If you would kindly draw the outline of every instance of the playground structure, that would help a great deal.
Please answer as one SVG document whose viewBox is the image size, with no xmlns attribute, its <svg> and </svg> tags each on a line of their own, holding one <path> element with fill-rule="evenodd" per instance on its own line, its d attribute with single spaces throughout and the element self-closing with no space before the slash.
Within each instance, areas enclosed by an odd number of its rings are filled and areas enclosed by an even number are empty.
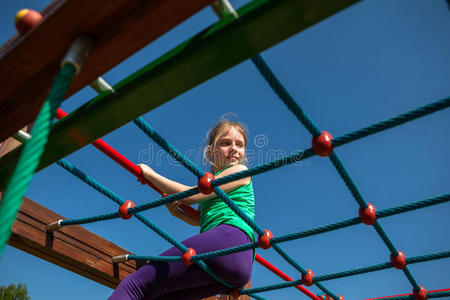
<svg viewBox="0 0 450 300">
<path fill-rule="evenodd" d="M 356 1 L 340 2 L 333 9 L 330 1 L 319 1 L 294 10 L 292 5 L 293 1 L 256 1 L 238 11 L 239 21 L 229 14 L 207 31 L 170 52 L 160 60 L 151 64 L 113 88 L 121 94 L 120 98 L 113 92 L 105 91 L 88 105 L 79 109 L 57 124 L 51 131 L 47 149 L 43 154 L 38 170 L 60 159 L 126 122 L 134 119 L 166 99 L 168 91 L 160 94 L 160 100 L 156 99 L 154 103 L 141 103 L 137 101 L 141 95 L 155 86 L 164 87 L 164 81 L 180 76 L 180 70 L 190 67 L 191 60 L 198 60 L 202 51 L 209 51 L 211 46 L 219 50 L 221 56 L 227 54 L 230 61 L 219 60 L 226 65 L 212 66 L 215 58 L 205 58 L 212 60 L 206 63 L 198 78 L 193 78 L 177 91 L 171 91 L 170 98 L 187 89 L 237 63 L 250 57 L 260 71 L 280 97 L 315 138 L 322 137 L 324 141 L 316 140 L 318 145 L 301 153 L 267 164 L 219 181 L 212 181 L 211 185 L 214 187 L 229 181 L 249 176 L 315 155 L 329 156 L 355 197 L 361 208 L 361 218 L 356 218 L 304 232 L 273 238 L 255 245 L 247 245 L 233 251 L 255 248 L 262 245 L 266 247 L 272 246 L 304 275 L 302 280 L 293 281 L 268 287 L 242 290 L 240 294 L 249 294 L 256 299 L 263 298 L 255 294 L 263 291 L 281 287 L 296 286 L 306 292 L 300 284 L 309 284 L 311 280 L 335 300 L 339 297 L 324 287 L 321 281 L 387 268 L 394 266 L 403 270 L 417 292 L 420 288 L 407 268 L 406 264 L 440 258 L 449 257 L 449 252 L 436 253 L 392 262 L 346 272 L 315 277 L 308 280 L 309 272 L 289 257 L 277 244 L 281 242 L 361 223 L 373 225 L 386 243 L 394 258 L 403 258 L 375 219 L 402 212 L 449 201 L 448 194 L 425 200 L 409 205 L 379 212 L 375 214 L 375 210 L 362 198 L 336 154 L 332 153 L 332 149 L 360 138 L 403 123 L 447 107 L 450 102 L 448 98 L 417 109 L 389 120 L 332 140 L 322 133 L 290 97 L 273 75 L 257 53 L 304 28 L 305 24 L 314 24 L 334 12 Z M 40 245 L 35 252 L 42 252 L 41 257 L 56 261 L 58 256 L 54 243 L 64 239 L 58 236 L 70 230 L 65 228 L 54 232 L 47 231 L 46 225 L 62 218 L 54 215 L 40 223 L 40 235 L 45 241 L 33 242 Z M 282 28 L 288 31 L 281 34 L 274 34 L 275 38 L 268 33 L 270 41 L 259 41 L 260 36 L 247 35 L 243 38 L 238 34 L 243 32 L 248 34 L 264 23 L 264 16 L 269 13 L 279 17 L 270 19 L 283 23 L 273 28 Z M 97 281 L 109 282 L 112 286 L 137 266 L 128 261 L 120 264 L 112 263 L 103 269 L 110 269 L 104 273 L 112 273 L 108 280 L 98 279 Z M 240 39 L 252 38 L 258 49 L 245 49 L 237 55 L 236 51 L 221 50 L 220 46 L 226 45 L 228 40 L 236 38 Z M 6 185 L 6 180 L 12 172 L 18 158 L 18 151 L 14 151 L 0 160 L 0 171 L 2 175 L 2 190 Z M 135 99 L 132 112 L 127 115 L 122 114 L 108 124 L 97 125 L 93 116 L 102 117 L 111 116 L 113 111 L 128 106 Z M 320 12 L 313 15 L 312 19 L 298 21 L 298 24 L 284 24 L 288 19 L 285 14 L 298 14 L 302 9 Z M 146 124 L 137 120 L 137 124 L 154 140 L 171 153 L 177 152 Z M 183 194 L 163 198 L 144 207 L 132 209 L 133 213 L 187 196 Z M 11 243 L 24 249 L 34 243 L 23 242 L 25 230 L 16 230 Z M 26 220 L 26 213 L 45 210 L 27 201 L 18 220 Z M 187 166 L 200 178 L 204 175 L 182 157 L 178 155 L 177 159 Z M 33 119 L 15 119 L 12 128 L 19 129 Z M 114 257 L 127 252 L 123 249 L 113 247 L 108 254 Z M 81 87 L 92 81 L 102 73 L 95 73 L 83 83 L 79 83 Z M 127 259 L 157 260 L 161 258 L 155 257 L 135 257 L 131 255 Z M 434 293 L 428 293 L 430 297 L 449 295 L 448 291 L 439 291 Z M 20 43 L 9 47 L 5 49 L 7 55 L 20 47 Z M 82 71 L 75 79 L 79 81 L 88 65 L 89 57 Z M 252 224 L 259 235 L 263 237 L 263 231 L 256 224 Z M 67 258 L 60 258 L 59 265 L 69 264 Z M 5 101 L 18 97 L 12 91 Z M 20 114 L 21 107 L 14 107 L 15 114 Z M 69 225 L 70 221 L 61 221 L 60 226 Z M 5 138 L 14 132 L 2 132 Z M 80 273 L 93 268 L 86 265 L 85 271 L 80 268 Z M 28 36 L 39 33 L 39 27 Z M 309 295 L 313 299 L 321 299 L 316 295 Z M 95 42 L 91 54 L 97 50 Z M 40 99 L 35 97 L 30 94 L 28 99 Z M 52 7 L 65 7 L 61 3 Z M 76 268 L 77 263 L 72 263 L 72 269 Z M 90 274 L 86 277 L 93 279 L 94 275 Z M 195 261 L 200 260 L 202 256 L 198 255 Z M 26 84 L 25 80 L 16 86 Z M 57 15 L 59 9 L 52 12 Z M 57 18 L 48 18 L 49 22 Z M 75 225 L 80 220 L 71 222 Z M 66 169 L 74 169 L 67 165 Z M 64 1 L 68 5 L 71 1 Z M 45 215 L 52 215 L 48 211 Z M 25 35 L 24 41 L 29 37 Z M 0 64 L 5 61 L 1 59 Z M 41 27 L 45 25 L 45 20 Z M 219 255 L 224 253 L 214 253 Z"/>
</svg>

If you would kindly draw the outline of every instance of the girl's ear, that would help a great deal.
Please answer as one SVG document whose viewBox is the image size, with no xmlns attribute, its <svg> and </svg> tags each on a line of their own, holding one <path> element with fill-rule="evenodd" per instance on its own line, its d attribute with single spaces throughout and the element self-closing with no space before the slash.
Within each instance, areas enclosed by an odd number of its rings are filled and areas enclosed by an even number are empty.
<svg viewBox="0 0 450 300">
<path fill-rule="evenodd" d="M 206 157 L 210 160 L 212 160 L 213 157 L 212 152 L 212 146 L 210 145 L 209 144 L 206 148 Z"/>
</svg>

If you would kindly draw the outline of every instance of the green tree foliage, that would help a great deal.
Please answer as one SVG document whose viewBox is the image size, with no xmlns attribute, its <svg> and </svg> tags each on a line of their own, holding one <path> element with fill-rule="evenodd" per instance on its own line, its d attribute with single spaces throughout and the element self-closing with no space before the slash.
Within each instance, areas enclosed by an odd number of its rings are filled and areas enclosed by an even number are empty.
<svg viewBox="0 0 450 300">
<path fill-rule="evenodd" d="M 20 283 L 16 286 L 15 284 L 10 284 L 8 287 L 4 286 L 0 286 L 0 300 L 30 300 L 26 286 L 26 285 Z"/>
</svg>

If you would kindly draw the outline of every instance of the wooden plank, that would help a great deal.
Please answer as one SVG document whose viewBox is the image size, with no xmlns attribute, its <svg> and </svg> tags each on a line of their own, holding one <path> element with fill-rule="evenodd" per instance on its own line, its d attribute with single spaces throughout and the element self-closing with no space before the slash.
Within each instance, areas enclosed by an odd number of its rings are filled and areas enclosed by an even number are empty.
<svg viewBox="0 0 450 300">
<path fill-rule="evenodd" d="M 58 231 L 50 232 L 46 231 L 46 225 L 53 222 L 64 218 L 50 210 L 25 197 L 24 201 L 12 230 L 12 234 L 8 243 L 12 246 L 71 271 L 92 280 L 109 287 L 114 288 L 118 285 L 119 281 L 136 270 L 136 263 L 132 261 L 118 264 L 112 264 L 112 256 L 132 253 L 91 232 L 80 226 L 70 226 L 64 227 Z"/>
<path fill-rule="evenodd" d="M 0 80 L 2 84 L 0 91 L 0 141 L 14 134 L 17 130 L 33 121 L 46 96 L 54 77 L 59 69 L 59 63 L 74 38 L 81 34 L 88 35 L 94 39 L 94 46 L 81 73 L 74 79 L 67 95 L 71 95 L 103 74 L 152 41 L 211 3 L 214 0 L 114 0 L 57 0 L 43 11 L 44 19 L 42 23 L 22 37 L 16 35 L 0 49 Z"/>
<path fill-rule="evenodd" d="M 307 28 L 358 1 L 356 0 L 319 0 L 315 1 L 303 0 L 255 0 L 238 10 L 240 17 L 237 21 L 230 17 L 225 17 L 217 23 L 169 52 L 121 82 L 114 87 L 117 93 L 100 95 L 56 124 L 52 130 L 38 170 L 47 166 L 64 157 L 143 114 L 258 53 Z M 4 188 L 18 158 L 18 153 L 15 151 L 0 159 L 0 189 Z"/>
</svg>

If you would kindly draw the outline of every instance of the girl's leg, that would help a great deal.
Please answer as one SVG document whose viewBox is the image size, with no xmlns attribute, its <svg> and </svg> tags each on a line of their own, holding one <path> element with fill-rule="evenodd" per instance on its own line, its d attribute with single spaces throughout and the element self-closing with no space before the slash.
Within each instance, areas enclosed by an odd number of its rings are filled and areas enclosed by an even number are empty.
<svg viewBox="0 0 450 300">
<path fill-rule="evenodd" d="M 217 292 L 211 291 L 209 286 L 217 282 L 202 270 L 195 264 L 188 267 L 181 263 L 151 263 L 142 267 L 134 273 L 123 280 L 119 286 L 110 298 L 110 300 L 117 299 L 154 299 L 157 297 L 177 291 L 186 290 L 199 287 L 199 293 L 201 293 L 201 287 L 205 287 L 204 294 L 198 298 L 216 294 L 223 291 L 224 287 L 220 285 L 216 286 Z M 244 232 L 237 228 L 229 225 L 220 225 L 213 229 L 190 238 L 182 242 L 186 247 L 195 249 L 198 254 L 223 249 L 251 242 L 249 238 Z M 229 255 L 205 260 L 205 263 L 211 268 L 213 272 L 232 285 L 241 287 L 247 283 L 251 275 L 251 269 L 253 258 L 253 250 L 240 252 Z M 174 247 L 161 254 L 163 256 L 179 256 L 183 254 Z"/>
</svg>

